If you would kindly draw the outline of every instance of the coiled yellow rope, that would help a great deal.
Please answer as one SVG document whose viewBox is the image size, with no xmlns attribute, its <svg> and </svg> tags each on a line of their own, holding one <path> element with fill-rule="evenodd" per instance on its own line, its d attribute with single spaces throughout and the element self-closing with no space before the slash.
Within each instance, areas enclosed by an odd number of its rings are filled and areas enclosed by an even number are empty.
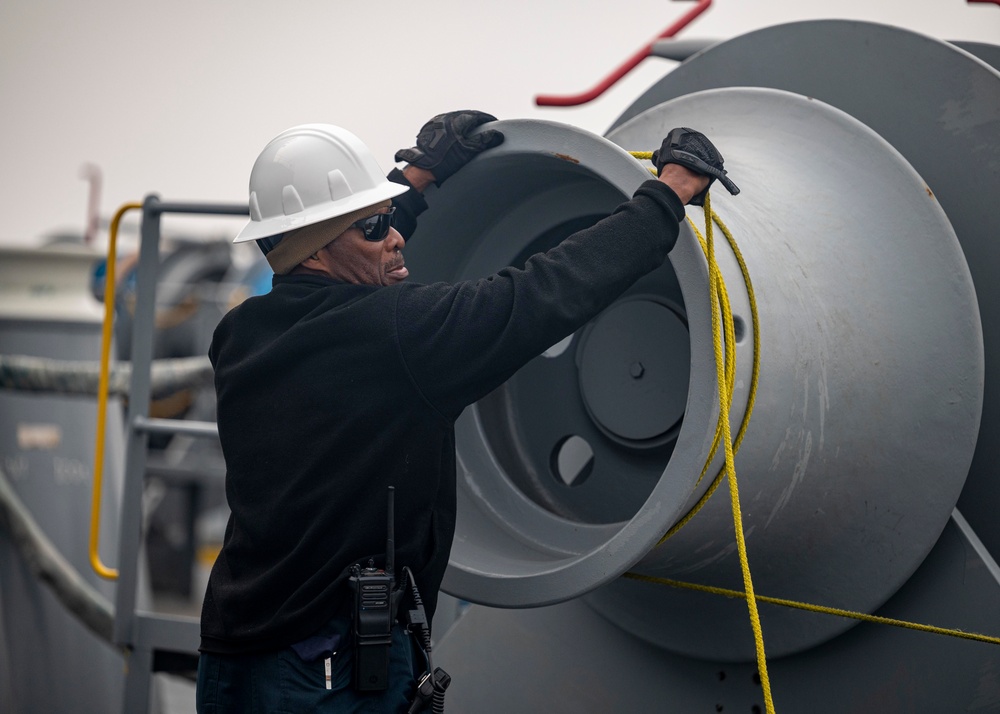
<svg viewBox="0 0 1000 714">
<path fill-rule="evenodd" d="M 763 636 L 746 548 L 734 459 L 736 450 L 741 442 L 753 408 L 759 372 L 759 336 L 756 303 L 748 271 L 730 231 L 724 226 L 711 209 L 710 193 L 705 195 L 704 206 L 706 239 L 701 234 L 692 220 L 688 220 L 701 244 L 707 260 L 714 350 L 720 409 L 716 432 L 711 449 L 698 479 L 699 484 L 715 457 L 720 442 L 724 445 L 725 457 L 724 465 L 708 489 L 687 515 L 671 528 L 658 543 L 659 546 L 688 522 L 707 501 L 721 483 L 723 474 L 727 476 L 731 500 L 735 537 L 753 634 L 758 668 L 767 714 L 775 714 L 767 667 Z M 750 299 L 754 340 L 754 359 L 750 393 L 747 407 L 735 444 L 732 439 L 729 416 L 735 385 L 735 336 L 731 309 L 727 290 L 715 259 L 713 226 L 718 221 L 736 256 L 741 268 Z M 652 159 L 652 152 L 629 152 L 637 159 Z M 629 577 L 645 577 L 629 573 L 625 574 Z"/>
<path fill-rule="evenodd" d="M 713 223 L 719 226 L 727 240 L 739 265 L 747 291 L 750 308 L 753 347 L 751 375 L 747 403 L 743 419 L 732 446 L 734 455 L 738 451 L 746 432 L 755 403 L 760 369 L 760 339 L 758 315 L 754 289 L 745 261 L 731 232 L 706 201 L 706 233 Z M 735 384 L 735 345 L 731 330 L 724 333 L 726 340 L 724 351 L 726 359 L 726 381 L 723 390 L 726 394 L 725 415 L 730 411 Z M 726 474 L 724 466 L 717 474 L 709 487 L 688 513 L 665 534 L 657 544 L 661 545 L 689 522 L 715 492 Z M 732 318 L 728 294 L 722 275 L 716 267 L 714 271 L 720 297 L 722 317 L 725 324 L 732 325 Z M 721 413 L 713 443 L 696 485 L 701 481 L 715 457 L 722 435 L 722 415 Z M 714 245 L 710 248 L 692 219 L 687 220 L 696 234 L 711 268 L 715 266 Z"/>
</svg>

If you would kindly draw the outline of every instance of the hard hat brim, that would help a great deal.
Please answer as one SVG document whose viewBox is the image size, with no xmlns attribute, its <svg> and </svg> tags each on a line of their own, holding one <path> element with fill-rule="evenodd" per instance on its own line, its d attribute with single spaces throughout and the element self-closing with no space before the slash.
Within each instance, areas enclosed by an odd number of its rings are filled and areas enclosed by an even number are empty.
<svg viewBox="0 0 1000 714">
<path fill-rule="evenodd" d="M 307 208 L 297 213 L 269 218 L 258 221 L 250 220 L 242 229 L 233 242 L 240 243 L 264 238 L 297 229 L 377 204 L 400 195 L 409 190 L 408 186 L 387 181 L 377 187 L 356 193 L 341 200 Z"/>
</svg>

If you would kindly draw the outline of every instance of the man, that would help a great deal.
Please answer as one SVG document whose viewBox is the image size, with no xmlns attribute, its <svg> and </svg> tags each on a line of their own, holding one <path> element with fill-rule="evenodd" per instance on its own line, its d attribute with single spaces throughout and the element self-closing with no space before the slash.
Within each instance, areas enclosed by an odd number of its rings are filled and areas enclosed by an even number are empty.
<svg viewBox="0 0 1000 714">
<path fill-rule="evenodd" d="M 525 363 L 590 320 L 643 275 L 659 267 L 676 241 L 685 203 L 701 201 L 715 177 L 735 193 L 716 148 L 697 131 L 673 130 L 654 157 L 660 179 L 647 181 L 613 215 L 527 261 L 523 269 L 509 268 L 482 280 L 424 286 L 409 281 L 402 250 L 426 204 L 420 192 L 433 181 L 440 185 L 472 158 L 504 140 L 498 130 L 481 126 L 495 118 L 479 112 L 462 111 L 436 116 L 421 129 L 416 146 L 395 155 L 409 165 L 384 177 L 367 148 L 352 134 L 332 125 L 303 125 L 279 134 L 260 154 L 249 179 L 251 220 L 236 241 L 257 240 L 275 272 L 272 292 L 247 300 L 220 321 L 209 353 L 216 372 L 219 434 L 227 465 L 227 496 L 232 514 L 204 599 L 198 691 L 199 712 L 354 711 L 407 712 L 412 695 L 414 663 L 404 628 L 393 627 L 387 690 L 364 693 L 353 682 L 351 567 L 384 566 L 387 488 L 395 488 L 396 563 L 411 573 L 430 619 L 448 559 L 456 516 L 454 422 L 465 407 L 495 389 Z"/>
</svg>

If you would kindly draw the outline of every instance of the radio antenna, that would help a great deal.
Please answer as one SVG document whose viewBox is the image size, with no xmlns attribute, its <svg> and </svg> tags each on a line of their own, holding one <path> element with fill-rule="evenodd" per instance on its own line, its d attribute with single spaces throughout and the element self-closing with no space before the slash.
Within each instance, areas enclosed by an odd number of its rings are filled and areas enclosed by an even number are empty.
<svg viewBox="0 0 1000 714">
<path fill-rule="evenodd" d="M 388 486 L 388 507 L 387 530 L 386 561 L 385 567 L 386 571 L 390 576 L 394 576 L 394 486 Z"/>
</svg>

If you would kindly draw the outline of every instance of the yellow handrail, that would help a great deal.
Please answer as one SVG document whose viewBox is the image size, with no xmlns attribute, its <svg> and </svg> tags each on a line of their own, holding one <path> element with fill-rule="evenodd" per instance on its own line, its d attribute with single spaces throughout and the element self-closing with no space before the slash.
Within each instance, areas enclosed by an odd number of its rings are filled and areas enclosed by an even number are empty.
<svg viewBox="0 0 1000 714">
<path fill-rule="evenodd" d="M 98 400 L 94 462 L 94 476 L 89 545 L 89 557 L 92 568 L 101 577 L 113 580 L 118 579 L 118 570 L 105 566 L 101 561 L 98 550 L 99 540 L 104 451 L 109 380 L 109 367 L 115 297 L 115 267 L 117 234 L 120 220 L 127 211 L 135 209 L 142 209 L 142 203 L 129 203 L 122 206 L 115 215 L 110 226 L 106 268 L 104 302 L 105 308 L 102 336 L 102 347 L 98 391 Z"/>
</svg>

